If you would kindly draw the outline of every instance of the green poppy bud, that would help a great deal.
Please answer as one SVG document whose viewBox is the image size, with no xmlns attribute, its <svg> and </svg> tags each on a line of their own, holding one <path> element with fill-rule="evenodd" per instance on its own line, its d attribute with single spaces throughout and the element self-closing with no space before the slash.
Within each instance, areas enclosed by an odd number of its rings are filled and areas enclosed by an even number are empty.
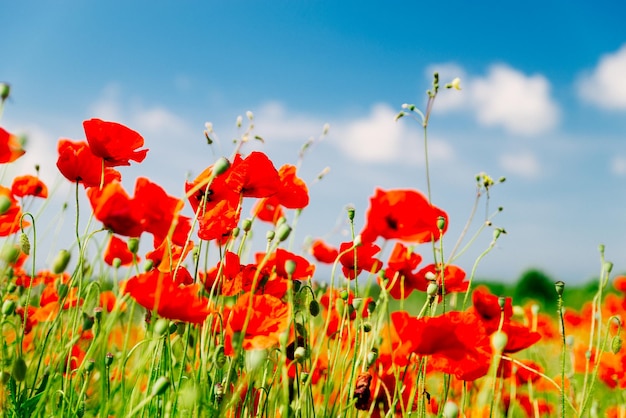
<svg viewBox="0 0 626 418">
<path fill-rule="evenodd" d="M 52 268 L 53 274 L 59 274 L 65 271 L 69 263 L 71 257 L 71 253 L 68 250 L 62 249 L 57 255 L 53 262 Z"/>
<path fill-rule="evenodd" d="M 25 360 L 21 357 L 17 357 L 14 361 L 12 367 L 12 371 L 11 373 L 13 377 L 17 382 L 21 382 L 25 379 L 27 371 L 27 366 Z"/>
<path fill-rule="evenodd" d="M 28 236 L 26 233 L 21 233 L 19 238 L 20 242 L 21 251 L 26 255 L 30 255 L 30 248 L 31 248 Z"/>
<path fill-rule="evenodd" d="M 213 174 L 214 176 L 218 176 L 224 173 L 229 169 L 231 164 L 229 160 L 224 157 L 220 157 L 215 163 L 213 167 Z"/>
<path fill-rule="evenodd" d="M 129 238 L 127 242 L 127 246 L 129 251 L 133 254 L 136 254 L 139 248 L 139 239 L 137 238 Z"/>
<path fill-rule="evenodd" d="M 169 387 L 170 385 L 170 381 L 167 377 L 163 376 L 160 376 L 156 381 L 152 389 L 151 396 L 154 397 L 159 396 L 164 394 Z"/>
<path fill-rule="evenodd" d="M 311 316 L 316 317 L 319 315 L 320 311 L 320 307 L 319 303 L 315 300 L 311 300 L 311 301 L 309 304 L 309 314 L 310 312 Z"/>
<path fill-rule="evenodd" d="M 3 316 L 9 316 L 13 314 L 15 310 L 16 305 L 14 300 L 8 299 L 3 302 L 2 309 L 1 311 Z"/>
</svg>

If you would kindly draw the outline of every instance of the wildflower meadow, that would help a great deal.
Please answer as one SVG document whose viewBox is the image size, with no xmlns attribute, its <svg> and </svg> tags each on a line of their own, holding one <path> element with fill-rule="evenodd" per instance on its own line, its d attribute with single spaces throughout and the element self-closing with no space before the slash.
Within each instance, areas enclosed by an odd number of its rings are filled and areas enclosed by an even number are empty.
<svg viewBox="0 0 626 418">
<path fill-rule="evenodd" d="M 237 119 L 241 134 L 229 155 L 189 169 L 200 174 L 181 185 L 177 196 L 169 194 L 153 179 L 137 176 L 132 192 L 122 185 L 125 167 L 142 164 L 153 145 L 132 127 L 95 118 L 83 122 L 85 138 L 58 140 L 56 165 L 75 200 L 62 210 L 47 204 L 53 191 L 38 176 L 38 169 L 12 177 L 4 170 L 0 185 L 0 287 L 2 336 L 0 350 L 0 412 L 5 417 L 419 417 L 626 417 L 626 357 L 621 347 L 622 322 L 626 308 L 626 276 L 615 275 L 600 246 L 601 270 L 595 292 L 577 309 L 567 307 L 565 283 L 556 281 L 550 290 L 557 304 L 550 309 L 535 301 L 516 301 L 475 282 L 480 263 L 507 231 L 496 224 L 500 208 L 488 204 L 504 181 L 481 172 L 475 178 L 476 202 L 460 237 L 448 237 L 448 214 L 431 200 L 428 152 L 428 121 L 439 94 L 464 94 L 459 78 L 440 84 L 437 73 L 422 105 L 399 105 L 396 123 L 417 123 L 421 128 L 427 189 L 372 189 L 368 207 L 346 207 L 345 218 L 351 235 L 346 242 L 329 242 L 320 236 L 294 243 L 299 216 L 309 205 L 308 185 L 298 174 L 299 163 L 312 143 L 305 143 L 295 163 L 276 167 L 268 154 L 249 145 L 261 141 L 254 131 L 254 114 Z M 39 236 L 51 227 L 43 223 L 45 211 L 60 211 L 63 221 L 53 234 L 72 234 L 74 243 L 66 248 L 43 249 Z M 0 127 L 0 163 L 6 167 L 30 150 L 23 138 Z M 484 233 L 493 239 L 472 265 L 456 265 L 457 259 Z M 10 84 L 0 84 L 0 117 L 10 117 Z M 215 135 L 210 124 L 199 138 L 210 147 Z M 41 254 L 50 251 L 57 255 L 50 264 Z M 355 213 L 365 214 L 365 224 L 357 224 Z M 255 233 L 263 225 L 269 232 Z"/>
</svg>

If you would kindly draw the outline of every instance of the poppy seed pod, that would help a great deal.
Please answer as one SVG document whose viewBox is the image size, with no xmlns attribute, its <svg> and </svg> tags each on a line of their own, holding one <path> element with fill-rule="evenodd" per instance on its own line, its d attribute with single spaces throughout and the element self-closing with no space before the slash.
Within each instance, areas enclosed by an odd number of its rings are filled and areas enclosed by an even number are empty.
<svg viewBox="0 0 626 418">
<path fill-rule="evenodd" d="M 27 370 L 27 366 L 25 360 L 21 357 L 17 357 L 14 361 L 12 367 L 12 371 L 11 373 L 16 382 L 20 382 L 24 380 L 26 376 Z"/>
<path fill-rule="evenodd" d="M 2 101 L 3 103 L 10 95 L 10 85 L 7 83 L 0 83 L 0 98 Z"/>
</svg>

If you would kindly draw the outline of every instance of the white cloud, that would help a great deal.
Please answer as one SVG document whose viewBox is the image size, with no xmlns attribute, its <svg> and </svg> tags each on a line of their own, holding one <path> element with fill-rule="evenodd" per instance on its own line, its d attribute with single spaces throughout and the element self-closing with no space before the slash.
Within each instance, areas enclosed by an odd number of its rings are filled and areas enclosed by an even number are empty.
<svg viewBox="0 0 626 418">
<path fill-rule="evenodd" d="M 296 114 L 289 112 L 282 103 L 275 101 L 271 101 L 262 105 L 259 110 L 254 112 L 255 130 L 266 140 L 281 140 L 296 141 L 304 143 L 308 138 L 322 133 L 324 126 L 326 122 L 310 115 Z"/>
<path fill-rule="evenodd" d="M 626 110 L 626 43 L 617 51 L 611 54 L 607 54 L 602 56 L 597 65 L 591 72 L 581 75 L 578 81 L 577 87 L 579 96 L 584 100 L 605 109 L 613 109 Z"/>
<path fill-rule="evenodd" d="M 611 161 L 610 165 L 611 171 L 614 174 L 620 176 L 625 176 L 626 174 L 626 157 L 622 156 L 615 156 Z"/>
<path fill-rule="evenodd" d="M 540 175 L 541 171 L 540 163 L 539 162 L 535 155 L 525 150 L 524 152 L 504 154 L 499 157 L 498 162 L 501 168 L 507 172 L 513 174 L 529 179 L 535 179 Z"/>
<path fill-rule="evenodd" d="M 550 85 L 547 79 L 541 75 L 528 76 L 508 66 L 500 64 L 492 66 L 486 76 L 472 80 L 468 84 L 467 88 L 472 110 L 476 112 L 478 122 L 486 126 L 499 126 L 512 133 L 530 136 L 539 134 L 548 131 L 557 125 L 560 115 L 559 108 L 550 96 Z"/>
</svg>

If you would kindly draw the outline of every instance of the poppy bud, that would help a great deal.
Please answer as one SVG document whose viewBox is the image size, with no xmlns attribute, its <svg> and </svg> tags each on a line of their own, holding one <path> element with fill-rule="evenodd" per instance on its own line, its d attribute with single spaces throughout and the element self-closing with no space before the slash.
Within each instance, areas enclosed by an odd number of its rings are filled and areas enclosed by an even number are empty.
<svg viewBox="0 0 626 418">
<path fill-rule="evenodd" d="M 1 256 L 4 261 L 8 264 L 13 264 L 18 260 L 20 253 L 20 251 L 18 247 L 14 245 L 5 245 L 2 249 Z"/>
<path fill-rule="evenodd" d="M 10 94 L 10 85 L 7 83 L 3 83 L 0 83 L 0 98 L 3 103 L 9 96 Z"/>
<path fill-rule="evenodd" d="M 272 230 L 268 231 L 267 230 L 266 237 L 267 241 L 271 242 L 274 238 L 275 236 L 275 232 Z"/>
<path fill-rule="evenodd" d="M 372 324 L 369 322 L 364 322 L 363 325 L 363 331 L 366 333 L 370 332 L 372 329 Z"/>
<path fill-rule="evenodd" d="M 243 231 L 247 232 L 251 230 L 252 224 L 252 220 L 248 218 L 247 218 L 242 221 L 242 227 Z"/>
<path fill-rule="evenodd" d="M 114 355 L 110 352 L 105 355 L 105 365 L 106 367 L 110 367 L 112 364 L 114 359 Z"/>
<path fill-rule="evenodd" d="M 439 287 L 436 282 L 430 282 L 427 288 L 427 295 L 433 297 L 437 295 L 439 288 Z"/>
<path fill-rule="evenodd" d="M 169 387 L 170 386 L 170 382 L 168 378 L 164 376 L 160 376 L 156 381 L 152 389 L 151 396 L 154 397 L 159 396 L 164 394 Z"/>
<path fill-rule="evenodd" d="M 12 371 L 11 373 L 13 377 L 17 382 L 21 382 L 25 379 L 27 371 L 27 366 L 25 360 L 21 357 L 17 357 L 14 361 L 12 367 Z"/>
<path fill-rule="evenodd" d="M 150 271 L 153 267 L 153 261 L 151 260 L 146 260 L 143 268 L 144 272 L 146 272 Z"/>
<path fill-rule="evenodd" d="M 86 364 L 85 367 L 85 369 L 87 373 L 91 373 L 95 368 L 95 363 L 94 359 L 89 359 Z"/>
<path fill-rule="evenodd" d="M 374 348 L 367 354 L 367 366 L 370 367 L 372 366 L 377 359 L 378 357 L 378 350 Z"/>
<path fill-rule="evenodd" d="M 352 302 L 352 306 L 354 309 L 354 310 L 358 311 L 361 307 L 363 300 L 362 298 L 354 298 Z"/>
<path fill-rule="evenodd" d="M 13 314 L 15 310 L 16 305 L 14 300 L 8 299 L 3 302 L 2 309 L 1 311 L 3 316 L 9 316 Z"/>
<path fill-rule="evenodd" d="M 611 342 L 611 350 L 613 353 L 614 354 L 618 354 L 621 350 L 622 344 L 622 340 L 620 336 L 614 336 Z"/>
<path fill-rule="evenodd" d="M 15 283 L 11 282 L 7 285 L 7 293 L 10 293 L 8 294 L 15 292 L 16 288 L 17 290 L 17 285 Z M 12 272 L 12 268 L 10 271 Z"/>
<path fill-rule="evenodd" d="M 452 82 L 448 83 L 445 87 L 449 89 L 452 88 L 460 91 L 461 89 L 460 85 L 461 81 L 459 77 L 457 77 L 453 79 Z"/>
<path fill-rule="evenodd" d="M 224 353 L 224 346 L 222 345 L 217 345 L 215 349 L 213 357 L 213 359 L 216 365 L 219 369 L 223 368 L 226 362 L 226 357 Z"/>
<path fill-rule="evenodd" d="M 121 259 L 119 257 L 115 257 L 112 261 L 112 266 L 116 269 L 120 268 L 122 263 Z"/>
<path fill-rule="evenodd" d="M 316 317 L 319 315 L 320 311 L 320 307 L 319 303 L 315 300 L 311 300 L 309 304 L 309 314 L 310 312 L 311 316 Z"/>
<path fill-rule="evenodd" d="M 604 268 L 608 274 L 609 273 L 612 271 L 613 267 L 613 263 L 608 261 L 604 263 Z"/>
<path fill-rule="evenodd" d="M 218 176 L 226 172 L 230 167 L 230 161 L 224 157 L 220 157 L 214 164 L 213 166 L 213 170 L 212 172 L 214 176 Z"/>
<path fill-rule="evenodd" d="M 436 224 L 439 231 L 443 231 L 445 228 L 446 221 L 445 218 L 446 217 L 440 216 L 437 219 Z"/>
<path fill-rule="evenodd" d="M 53 274 L 58 274 L 62 273 L 66 269 L 71 257 L 71 253 L 68 250 L 62 249 L 57 255 L 53 262 L 52 268 Z"/>
<path fill-rule="evenodd" d="M 128 249 L 132 254 L 136 254 L 139 248 L 139 239 L 137 238 L 129 238 L 127 244 Z"/>
<path fill-rule="evenodd" d="M 282 242 L 286 240 L 290 234 L 292 229 L 290 226 L 285 223 L 283 223 L 277 228 L 276 235 L 280 242 Z"/>
<path fill-rule="evenodd" d="M 103 308 L 98 306 L 93 309 L 93 313 L 94 319 L 95 321 L 100 322 L 102 318 L 103 310 Z"/>
<path fill-rule="evenodd" d="M 21 233 L 20 236 L 20 244 L 21 250 L 24 254 L 29 255 L 30 253 L 30 244 L 28 236 L 26 233 Z"/>
<path fill-rule="evenodd" d="M 355 208 L 351 206 L 349 206 L 346 208 L 348 215 L 348 219 L 351 221 L 353 221 L 355 216 Z"/>
<path fill-rule="evenodd" d="M 296 267 L 296 262 L 290 259 L 285 261 L 284 269 L 289 276 L 291 276 L 295 273 Z"/>
<path fill-rule="evenodd" d="M 295 349 L 294 354 L 294 359 L 299 363 L 303 362 L 306 358 L 308 353 L 305 347 L 300 346 Z"/>
<path fill-rule="evenodd" d="M 340 292 L 340 296 L 342 300 L 347 301 L 349 296 L 349 292 L 345 289 L 342 289 Z"/>
<path fill-rule="evenodd" d="M 161 318 L 156 321 L 154 328 L 154 331 L 155 335 L 160 336 L 164 335 L 168 330 L 169 326 L 168 320 Z"/>
</svg>

